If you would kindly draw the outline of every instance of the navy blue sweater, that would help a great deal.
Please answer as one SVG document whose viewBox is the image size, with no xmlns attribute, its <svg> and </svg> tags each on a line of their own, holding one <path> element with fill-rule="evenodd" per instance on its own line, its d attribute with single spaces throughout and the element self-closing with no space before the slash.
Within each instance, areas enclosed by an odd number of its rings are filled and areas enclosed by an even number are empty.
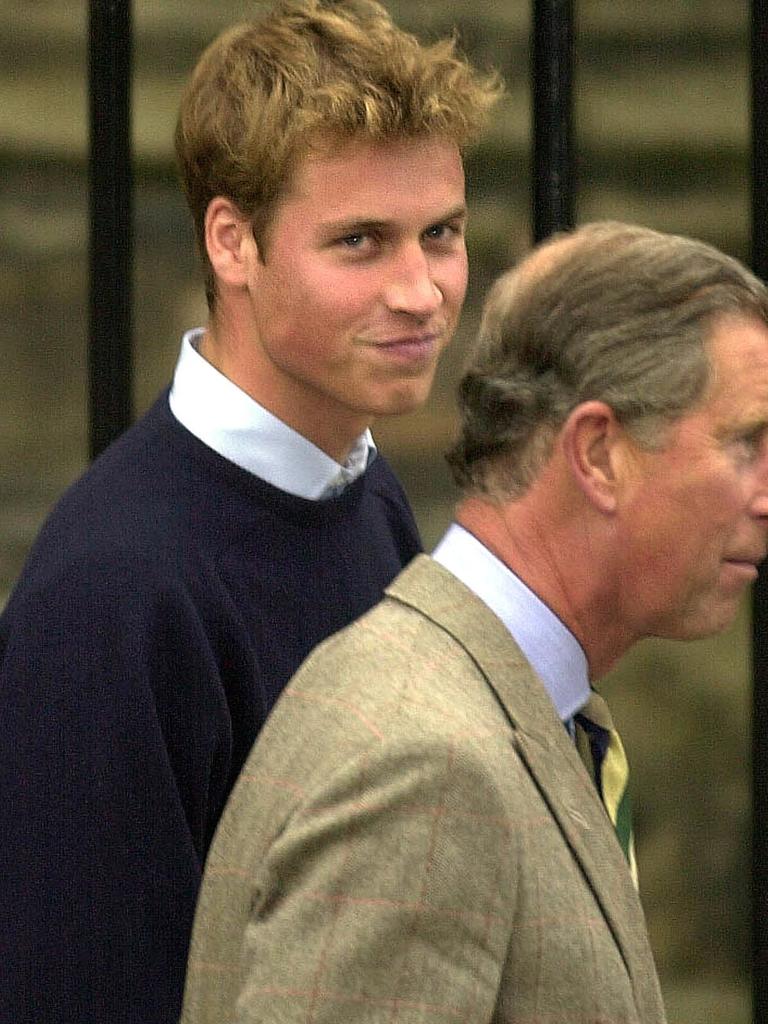
<svg viewBox="0 0 768 1024">
<path fill-rule="evenodd" d="M 375 604 L 387 584 L 419 549 L 417 530 L 402 490 L 381 456 L 340 496 L 317 503 L 293 497 L 247 473 L 210 450 L 175 421 L 164 396 L 65 495 L 42 530 L 0 623 L 0 1023 L 5 1024 L 172 1024 L 179 1012 L 190 928 L 204 857 L 228 793 L 266 715 L 285 683 L 312 647 Z"/>
</svg>

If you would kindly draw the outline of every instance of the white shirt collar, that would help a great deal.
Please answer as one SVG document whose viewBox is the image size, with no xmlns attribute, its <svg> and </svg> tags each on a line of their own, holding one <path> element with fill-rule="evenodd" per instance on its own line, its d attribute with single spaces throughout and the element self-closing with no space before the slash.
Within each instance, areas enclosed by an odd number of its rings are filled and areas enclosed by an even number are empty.
<svg viewBox="0 0 768 1024">
<path fill-rule="evenodd" d="M 578 641 L 551 609 L 517 576 L 470 533 L 457 524 L 452 524 L 435 550 L 432 556 L 482 599 L 505 625 L 544 684 L 562 721 L 568 723 L 575 713 L 585 705 L 590 695 L 587 659 Z"/>
<path fill-rule="evenodd" d="M 282 490 L 302 498 L 317 500 L 337 493 L 362 474 L 376 450 L 370 431 L 366 431 L 356 442 L 344 465 L 339 464 L 306 438 L 272 414 L 206 361 L 196 349 L 205 330 L 197 328 L 184 333 L 169 398 L 171 411 L 178 421 L 200 440 L 228 460 Z"/>
</svg>

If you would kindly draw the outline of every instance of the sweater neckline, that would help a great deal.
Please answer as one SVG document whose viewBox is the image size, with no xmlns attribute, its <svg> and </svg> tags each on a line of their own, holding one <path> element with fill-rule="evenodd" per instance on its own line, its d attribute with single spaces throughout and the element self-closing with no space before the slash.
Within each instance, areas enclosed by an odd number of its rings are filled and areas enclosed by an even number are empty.
<svg viewBox="0 0 768 1024">
<path fill-rule="evenodd" d="M 376 454 L 366 470 L 338 494 L 315 500 L 294 495 L 277 487 L 227 459 L 195 436 L 175 418 L 168 404 L 168 388 L 156 401 L 153 411 L 157 415 L 160 425 L 165 427 L 181 455 L 190 460 L 191 465 L 204 465 L 206 483 L 210 487 L 210 474 L 219 475 L 236 487 L 250 500 L 255 500 L 268 505 L 281 515 L 295 515 L 305 520 L 312 519 L 319 520 L 334 519 L 347 514 L 357 504 L 380 472 L 381 456 Z"/>
</svg>

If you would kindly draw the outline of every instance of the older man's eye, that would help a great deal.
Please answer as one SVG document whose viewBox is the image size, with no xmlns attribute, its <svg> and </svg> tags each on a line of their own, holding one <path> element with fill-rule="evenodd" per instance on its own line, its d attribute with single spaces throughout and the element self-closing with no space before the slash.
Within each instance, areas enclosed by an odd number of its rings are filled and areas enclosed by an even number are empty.
<svg viewBox="0 0 768 1024">
<path fill-rule="evenodd" d="M 736 444 L 743 455 L 750 459 L 758 458 L 765 451 L 768 446 L 768 434 L 765 426 L 760 426 L 736 438 Z"/>
</svg>

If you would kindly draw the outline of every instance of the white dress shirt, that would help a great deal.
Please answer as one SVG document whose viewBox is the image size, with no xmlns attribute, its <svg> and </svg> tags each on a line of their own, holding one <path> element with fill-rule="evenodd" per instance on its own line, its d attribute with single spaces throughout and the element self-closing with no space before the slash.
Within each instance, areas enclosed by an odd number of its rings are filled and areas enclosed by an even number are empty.
<svg viewBox="0 0 768 1024">
<path fill-rule="evenodd" d="M 344 464 L 338 463 L 306 438 L 272 414 L 206 361 L 197 350 L 205 328 L 197 328 L 184 333 L 169 398 L 170 408 L 176 419 L 197 438 L 228 460 L 282 490 L 302 498 L 318 500 L 337 494 L 363 473 L 377 451 L 369 430 L 359 437 Z"/>
<path fill-rule="evenodd" d="M 433 557 L 478 596 L 501 619 L 544 684 L 562 721 L 569 726 L 575 713 L 585 705 L 590 695 L 587 659 L 581 646 L 564 624 L 529 587 L 470 533 L 459 525 L 453 523 L 434 551 Z"/>
</svg>

